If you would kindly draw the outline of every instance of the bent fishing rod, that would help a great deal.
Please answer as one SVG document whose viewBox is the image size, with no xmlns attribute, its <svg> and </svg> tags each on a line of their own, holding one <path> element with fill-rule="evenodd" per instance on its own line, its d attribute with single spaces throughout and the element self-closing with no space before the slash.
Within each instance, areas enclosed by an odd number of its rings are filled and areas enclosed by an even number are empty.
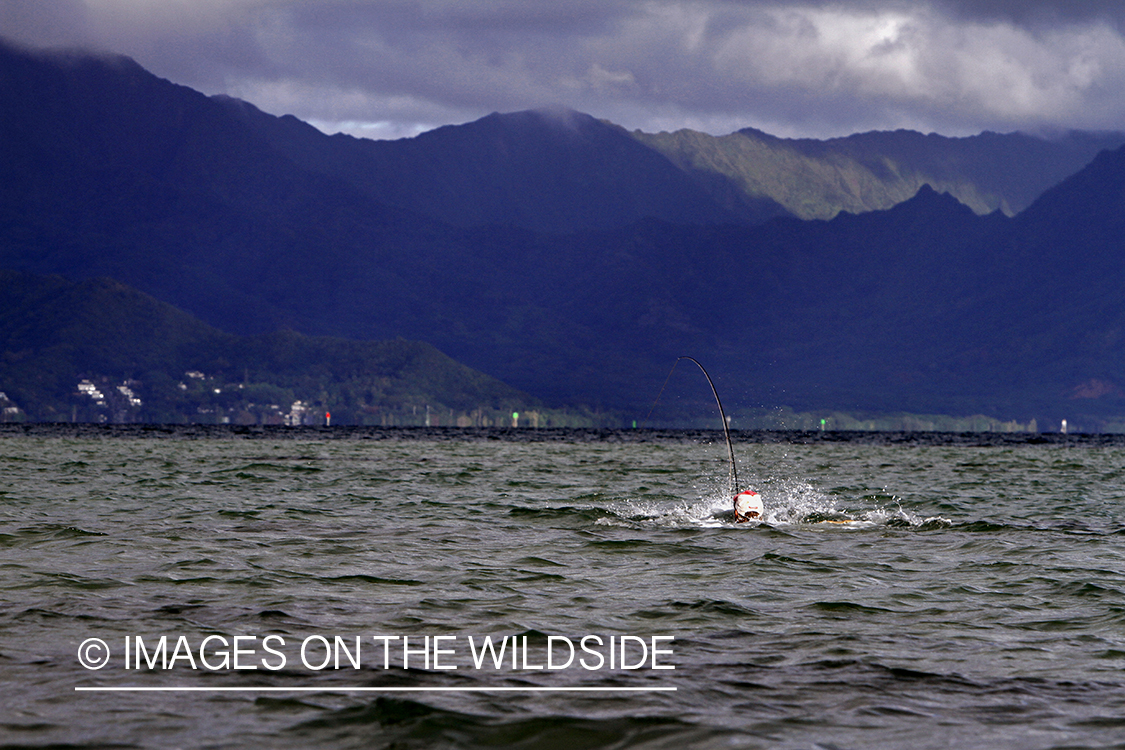
<svg viewBox="0 0 1125 750">
<path fill-rule="evenodd" d="M 753 490 L 739 491 L 736 461 L 733 448 L 733 442 L 730 435 L 729 423 L 716 388 L 708 372 L 700 362 L 691 356 L 678 356 L 665 382 L 665 387 L 680 360 L 686 359 L 696 364 L 704 375 L 710 386 L 720 413 L 728 453 L 729 465 L 730 494 L 732 498 L 735 521 L 739 523 L 747 522 L 753 518 L 760 518 L 764 516 L 764 507 L 759 493 Z M 661 393 L 665 390 L 662 386 Z"/>
<path fill-rule="evenodd" d="M 684 355 L 677 358 L 677 362 L 686 359 L 696 364 L 702 372 L 709 383 L 717 404 L 722 422 L 726 443 L 728 450 L 730 486 L 730 493 L 732 497 L 739 495 L 737 471 L 732 441 L 730 435 L 729 424 L 716 388 L 708 373 L 701 363 L 693 357 Z"/>
</svg>

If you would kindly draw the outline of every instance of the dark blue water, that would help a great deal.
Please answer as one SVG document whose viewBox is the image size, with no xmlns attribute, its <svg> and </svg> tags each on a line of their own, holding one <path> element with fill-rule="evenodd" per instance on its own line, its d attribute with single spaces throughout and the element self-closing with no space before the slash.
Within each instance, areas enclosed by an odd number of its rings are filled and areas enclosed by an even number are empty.
<svg viewBox="0 0 1125 750">
<path fill-rule="evenodd" d="M 742 483 L 763 492 L 766 521 L 738 526 L 728 521 L 725 450 L 712 433 L 462 432 L 454 430 L 294 431 L 40 428 L 0 432 L 0 747 L 503 747 L 1038 748 L 1125 747 L 1125 448 L 1108 439 L 900 435 L 750 435 L 736 446 Z M 486 637 L 528 650 L 476 667 L 472 650 Z M 83 668 L 78 651 L 90 637 L 103 640 L 111 655 L 101 669 Z M 154 668 L 125 663 L 125 639 L 141 640 Z M 624 638 L 628 669 L 609 667 L 609 641 Z M 222 659 L 240 646 L 239 670 Z M 344 645 L 338 669 L 332 658 L 338 636 Z"/>
</svg>

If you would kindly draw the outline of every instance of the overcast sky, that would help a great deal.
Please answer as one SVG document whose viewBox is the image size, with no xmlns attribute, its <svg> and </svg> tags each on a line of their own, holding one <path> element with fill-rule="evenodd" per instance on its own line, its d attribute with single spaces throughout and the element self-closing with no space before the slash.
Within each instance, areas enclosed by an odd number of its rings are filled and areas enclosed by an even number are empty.
<svg viewBox="0 0 1125 750">
<path fill-rule="evenodd" d="M 721 135 L 749 125 L 782 136 L 828 137 L 866 130 L 904 128 L 961 136 L 987 130 L 1125 129 L 1125 0 L 844 0 L 840 2 L 745 0 L 0 0 L 0 36 L 35 47 L 78 46 L 128 55 L 157 75 L 208 93 L 238 96 L 273 114 L 291 113 L 331 133 L 341 130 L 368 137 L 404 137 L 440 125 L 470 121 L 490 113 L 562 105 L 647 132 L 691 128 Z"/>
</svg>

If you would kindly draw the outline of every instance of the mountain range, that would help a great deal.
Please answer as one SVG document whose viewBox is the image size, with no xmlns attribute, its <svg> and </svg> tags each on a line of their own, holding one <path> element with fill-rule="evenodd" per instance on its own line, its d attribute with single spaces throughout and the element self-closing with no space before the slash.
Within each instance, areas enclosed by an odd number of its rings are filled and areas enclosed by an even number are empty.
<svg viewBox="0 0 1125 750">
<path fill-rule="evenodd" d="M 153 76 L 126 58 L 0 49 L 0 268 L 79 281 L 107 276 L 176 307 L 226 335 L 257 336 L 281 330 L 353 340 L 404 338 L 423 342 L 552 406 L 581 405 L 644 416 L 678 354 L 705 361 L 735 415 L 779 407 L 875 412 L 979 413 L 1006 419 L 1070 420 L 1106 430 L 1125 412 L 1121 226 L 1125 213 L 1125 135 L 1072 133 L 1048 139 L 1016 134 L 952 138 L 898 131 L 822 141 L 783 140 L 750 130 L 717 138 L 693 132 L 641 134 L 569 110 L 498 114 L 399 141 L 380 142 L 325 135 L 292 117 L 273 117 L 238 99 L 209 97 Z M 678 371 L 660 408 L 668 415 L 704 414 L 710 393 Z"/>
<path fill-rule="evenodd" d="M 1047 139 L 1018 133 L 952 138 L 910 131 L 872 132 L 827 140 L 781 139 L 749 128 L 721 137 L 689 130 L 651 134 L 632 132 L 581 113 L 560 109 L 494 114 L 464 125 L 441 127 L 410 139 L 377 142 L 340 134 L 330 137 L 291 116 L 275 118 L 238 99 L 219 98 L 248 125 L 265 136 L 273 147 L 305 169 L 345 180 L 381 203 L 414 211 L 456 226 L 503 225 L 555 232 L 621 227 L 646 218 L 693 224 L 731 223 L 754 224 L 779 216 L 827 220 L 842 211 L 857 213 L 888 208 L 912 197 L 923 184 L 952 195 L 981 215 L 1000 210 L 1009 216 L 1024 209 L 1042 192 L 1086 165 L 1100 151 L 1125 145 L 1125 133 L 1064 132 Z"/>
</svg>

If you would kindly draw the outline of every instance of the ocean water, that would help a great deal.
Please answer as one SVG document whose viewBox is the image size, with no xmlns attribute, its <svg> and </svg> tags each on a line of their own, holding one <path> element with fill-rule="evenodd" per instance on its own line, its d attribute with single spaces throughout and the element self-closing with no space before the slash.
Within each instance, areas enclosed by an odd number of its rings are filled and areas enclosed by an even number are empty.
<svg viewBox="0 0 1125 750">
<path fill-rule="evenodd" d="M 1125 747 L 1125 446 L 1111 439 L 909 435 L 740 434 L 736 448 L 741 484 L 761 491 L 768 511 L 763 523 L 730 523 L 725 448 L 718 433 L 405 430 L 278 430 L 7 427 L 0 431 L 0 747 L 287 747 L 1020 748 Z"/>
</svg>

